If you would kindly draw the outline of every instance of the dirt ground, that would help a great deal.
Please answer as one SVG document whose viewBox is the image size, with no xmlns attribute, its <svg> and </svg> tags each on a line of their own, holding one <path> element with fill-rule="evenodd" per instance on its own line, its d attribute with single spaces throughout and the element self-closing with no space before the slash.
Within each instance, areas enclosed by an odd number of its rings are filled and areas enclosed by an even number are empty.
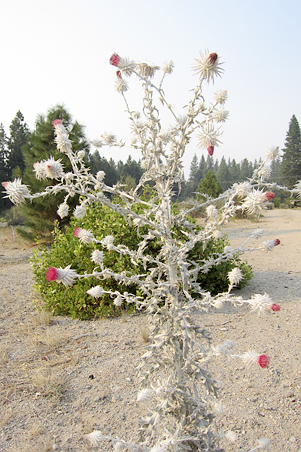
<svg viewBox="0 0 301 452">
<path fill-rule="evenodd" d="M 143 352 L 144 339 L 147 334 L 147 319 L 145 315 L 125 316 L 114 320 L 79 321 L 38 312 L 32 305 L 37 296 L 32 289 L 32 274 L 29 262 L 32 249 L 17 239 L 12 230 L 3 228 L 0 237 L 0 451 L 20 452 L 73 451 L 83 452 L 91 450 L 106 451 L 112 450 L 109 442 L 92 450 L 84 435 L 94 430 L 101 430 L 103 434 L 129 439 L 135 434 L 142 408 L 135 403 L 138 390 L 135 369 Z M 235 343 L 235 352 L 240 353 L 252 349 L 269 355 L 271 361 L 267 370 L 256 367 L 248 369 L 240 361 L 217 358 L 212 371 L 215 378 L 224 382 L 220 400 L 226 407 L 225 413 L 219 417 L 218 425 L 226 431 L 231 430 L 237 433 L 238 439 L 234 445 L 225 442 L 220 445 L 226 452 L 250 450 L 259 438 L 270 438 L 272 452 L 301 452 L 301 328 L 300 324 L 301 304 L 301 210 L 272 210 L 266 212 L 257 224 L 244 219 L 228 223 L 225 228 L 233 246 L 244 241 L 255 227 L 264 229 L 262 240 L 278 238 L 282 243 L 271 252 L 246 253 L 242 259 L 253 265 L 254 276 L 250 285 L 238 293 L 246 299 L 255 293 L 268 293 L 275 303 L 280 304 L 281 311 L 260 318 L 248 310 L 226 306 L 218 313 L 202 315 L 201 321 L 211 333 L 215 345 L 229 339 Z M 260 239 L 251 243 L 253 247 L 260 243 Z"/>
</svg>

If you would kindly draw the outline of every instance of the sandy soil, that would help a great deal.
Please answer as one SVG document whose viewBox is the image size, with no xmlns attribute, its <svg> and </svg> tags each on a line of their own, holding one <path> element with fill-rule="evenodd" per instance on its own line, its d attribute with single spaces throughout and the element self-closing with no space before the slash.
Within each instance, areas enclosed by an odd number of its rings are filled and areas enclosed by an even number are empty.
<svg viewBox="0 0 301 452">
<path fill-rule="evenodd" d="M 32 274 L 28 260 L 32 250 L 18 241 L 11 231 L 3 228 L 0 237 L 0 291 L 1 295 L 0 314 L 0 450 L 24 452 L 67 451 L 92 451 L 84 435 L 94 430 L 100 430 L 105 434 L 130 439 L 136 430 L 142 408 L 135 403 L 137 392 L 135 369 L 143 350 L 147 324 L 145 315 L 87 322 L 37 313 L 32 303 L 37 297 L 32 288 Z M 237 353 L 252 349 L 270 356 L 271 362 L 267 369 L 254 368 L 246 369 L 240 361 L 218 358 L 214 364 L 213 375 L 224 383 L 221 398 L 227 409 L 218 422 L 225 431 L 231 430 L 237 433 L 239 439 L 235 445 L 227 443 L 220 444 L 226 452 L 251 449 L 260 437 L 272 439 L 271 451 L 301 452 L 301 344 L 300 310 L 301 304 L 301 210 L 273 210 L 265 213 L 258 223 L 242 220 L 229 223 L 226 227 L 232 246 L 243 241 L 254 228 L 264 228 L 263 240 L 279 238 L 282 243 L 271 253 L 259 252 L 244 255 L 243 259 L 252 264 L 254 275 L 251 285 L 239 292 L 245 299 L 254 293 L 268 293 L 281 307 L 280 311 L 262 318 L 241 308 L 226 307 L 218 313 L 202 315 L 202 320 L 217 344 L 229 339 L 235 341 Z M 94 450 L 105 451 L 112 450 L 110 444 L 104 444 Z"/>
</svg>

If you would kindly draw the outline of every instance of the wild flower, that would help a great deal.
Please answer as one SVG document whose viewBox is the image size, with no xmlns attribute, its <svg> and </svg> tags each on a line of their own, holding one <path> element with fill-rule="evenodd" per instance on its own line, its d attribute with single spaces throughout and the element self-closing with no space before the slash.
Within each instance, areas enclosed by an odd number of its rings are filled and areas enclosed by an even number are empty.
<svg viewBox="0 0 301 452">
<path fill-rule="evenodd" d="M 5 189 L 7 194 L 6 198 L 9 198 L 11 202 L 15 204 L 19 204 L 25 202 L 25 199 L 31 198 L 31 196 L 28 187 L 24 184 L 21 183 L 21 179 L 17 178 L 12 182 L 2 182 L 1 184 Z"/>
<path fill-rule="evenodd" d="M 74 281 L 77 277 L 76 271 L 70 268 L 70 264 L 63 269 L 61 268 L 50 267 L 46 272 L 45 276 L 47 281 L 55 281 L 59 283 L 61 283 L 66 286 L 72 286 Z"/>
<path fill-rule="evenodd" d="M 77 227 L 74 231 L 74 236 L 78 237 L 81 243 L 88 244 L 95 241 L 96 240 L 91 232 L 91 231 L 83 229 L 79 227 Z"/>
<path fill-rule="evenodd" d="M 55 185 L 50 185 L 43 192 L 32 195 L 20 179 L 2 184 L 12 202 L 19 203 L 29 199 L 65 192 L 67 196 L 57 210 L 62 218 L 68 213 L 68 199 L 76 195 L 80 197 L 80 205 L 75 208 L 75 216 L 80 219 L 85 213 L 85 205 L 99 203 L 121 215 L 131 228 L 146 226 L 147 231 L 142 236 L 136 250 L 120 243 L 111 234 L 97 240 L 91 231 L 78 227 L 73 231 L 83 247 L 93 244 L 91 259 L 96 265 L 92 273 L 79 274 L 68 265 L 64 268 L 49 267 L 46 273 L 47 281 L 72 286 L 76 279 L 92 277 L 102 281 L 110 277 L 116 281 L 116 290 L 105 290 L 100 284 L 91 288 L 86 292 L 94 298 L 100 298 L 105 294 L 111 297 L 115 307 L 127 303 L 147 312 L 152 329 L 138 368 L 141 387 L 137 398 L 139 402 L 151 400 L 149 412 L 140 422 L 140 440 L 138 444 L 102 435 L 99 430 L 85 436 L 95 448 L 105 439 L 111 441 L 115 450 L 127 449 L 137 452 L 158 452 L 210 450 L 225 436 L 231 441 L 237 439 L 230 433 L 219 435 L 211 425 L 217 413 L 216 384 L 206 367 L 215 356 L 222 355 L 243 360 L 247 366 L 255 365 L 265 369 L 269 363 L 268 356 L 252 350 L 238 355 L 233 354 L 234 344 L 229 340 L 212 348 L 210 338 L 204 328 L 198 323 L 199 313 L 221 307 L 225 302 L 240 305 L 247 303 L 257 313 L 278 312 L 280 307 L 266 295 L 257 294 L 246 300 L 231 293 L 232 288 L 240 282 L 243 275 L 237 267 L 228 273 L 229 291 L 214 296 L 204 290 L 195 277 L 245 251 L 244 245 L 237 248 L 226 246 L 223 251 L 197 261 L 189 258 L 189 254 L 199 242 L 205 248 L 211 239 L 221 234 L 220 228 L 240 211 L 250 214 L 260 213 L 272 197 L 275 186 L 265 182 L 267 162 L 277 157 L 273 147 L 248 182 L 237 183 L 216 199 L 206 200 L 200 205 L 206 209 L 207 217 L 204 229 L 195 230 L 188 216 L 201 207 L 196 201 L 179 213 L 175 213 L 172 206 L 173 187 L 181 184 L 183 176 L 182 160 L 186 146 L 194 134 L 198 137 L 200 148 L 212 155 L 221 135 L 219 124 L 228 118 L 228 113 L 222 108 L 227 98 L 227 91 L 221 90 L 215 94 L 213 103 L 206 106 L 203 94 L 203 83 L 213 81 L 223 73 L 218 53 L 206 51 L 197 58 L 194 69 L 200 77 L 182 116 L 177 114 L 161 85 L 173 69 L 173 62 L 164 63 L 160 84 L 156 86 L 153 77 L 161 68 L 144 63 L 136 63 L 115 53 L 110 57 L 110 64 L 118 68 L 116 87 L 124 99 L 134 138 L 130 143 L 136 149 L 140 149 L 144 173 L 136 188 L 129 193 L 123 192 L 120 184 L 112 187 L 106 185 L 104 171 L 92 175 L 84 165 L 82 153 L 73 152 L 69 133 L 59 118 L 53 122 L 57 148 L 69 158 L 74 171 L 66 173 L 59 160 L 49 159 L 35 164 L 34 169 L 37 178 L 49 177 L 62 180 Z M 122 268 L 115 271 L 104 267 L 104 254 L 98 247 L 128 258 L 133 266 L 142 265 L 145 271 L 134 275 Z M 144 94 L 141 114 L 130 108 L 126 97 L 128 85 L 123 78 L 133 74 L 140 80 Z M 99 140 L 93 142 L 97 147 L 126 145 L 115 134 L 104 132 Z M 166 131 L 161 125 L 161 108 L 167 111 L 173 123 Z M 154 185 L 154 196 L 148 201 L 142 195 L 144 186 L 150 183 Z M 257 249 L 271 250 L 281 242 L 277 239 L 263 242 Z M 291 189 L 276 187 L 301 197 L 301 180 Z M 119 291 L 119 284 L 138 287 L 135 293 Z M 157 254 L 150 254 L 147 247 L 158 241 L 161 245 Z M 268 448 L 268 442 L 261 439 L 255 448 Z M 261 230 L 252 232 L 252 237 L 260 237 Z M 141 210 L 137 214 L 137 204 Z M 183 237 L 179 238 L 176 231 Z"/>
<path fill-rule="evenodd" d="M 68 204 L 64 202 L 65 203 L 60 204 L 58 208 L 57 213 L 60 217 L 62 220 L 65 217 L 67 217 L 69 212 L 69 208 Z"/>
</svg>

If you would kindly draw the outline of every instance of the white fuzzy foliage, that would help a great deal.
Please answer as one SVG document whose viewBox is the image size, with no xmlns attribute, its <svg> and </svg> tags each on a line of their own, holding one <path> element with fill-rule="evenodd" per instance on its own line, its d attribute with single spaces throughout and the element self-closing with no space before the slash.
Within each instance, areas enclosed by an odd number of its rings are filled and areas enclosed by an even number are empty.
<svg viewBox="0 0 301 452">
<path fill-rule="evenodd" d="M 69 212 L 69 208 L 68 204 L 64 202 L 65 203 L 60 204 L 58 208 L 57 213 L 60 217 L 62 220 L 65 217 L 67 217 Z"/>
<path fill-rule="evenodd" d="M 209 150 L 218 145 L 221 131 L 217 125 L 227 119 L 228 113 L 223 107 L 227 98 L 227 90 L 216 92 L 213 102 L 206 104 L 203 94 L 203 83 L 214 81 L 222 72 L 219 55 L 206 51 L 196 60 L 195 69 L 200 78 L 182 115 L 175 112 L 162 87 L 162 83 L 173 70 L 173 62 L 164 63 L 160 85 L 156 85 L 152 79 L 160 67 L 132 61 L 114 54 L 109 61 L 119 69 L 117 89 L 122 93 L 131 125 L 133 148 L 141 150 L 141 161 L 145 171 L 137 187 L 128 193 L 124 192 L 120 184 L 112 187 L 105 185 L 105 172 L 99 171 L 95 177 L 84 165 L 82 152 L 74 153 L 68 133 L 61 120 L 54 120 L 57 148 L 69 158 L 73 171 L 64 175 L 61 163 L 51 158 L 36 164 L 34 168 L 37 178 L 44 179 L 48 176 L 61 181 L 46 188 L 43 192 L 32 195 L 20 179 L 2 184 L 12 202 L 19 203 L 37 197 L 66 192 L 65 200 L 79 195 L 81 205 L 75 209 L 75 217 L 82 218 L 87 204 L 101 203 L 124 217 L 130 228 L 148 227 L 136 249 L 120 244 L 114 246 L 114 237 L 109 235 L 97 241 L 91 231 L 77 227 L 74 232 L 84 247 L 94 242 L 110 252 L 126 256 L 134 267 L 140 265 L 145 269 L 143 274 L 132 274 L 130 267 L 119 271 L 103 267 L 104 252 L 97 250 L 92 251 L 91 259 L 96 265 L 92 274 L 79 275 L 69 267 L 48 269 L 46 275 L 49 282 L 56 281 L 70 287 L 76 278 L 115 278 L 117 291 L 106 291 L 100 286 L 93 287 L 86 292 L 97 299 L 108 292 L 116 307 L 128 302 L 146 311 L 151 327 L 150 338 L 138 368 L 140 382 L 143 389 L 138 393 L 138 401 L 152 400 L 147 414 L 140 422 L 141 443 L 127 442 L 119 439 L 103 436 L 98 430 L 86 436 L 92 447 L 98 447 L 102 439 L 110 439 L 115 450 L 130 450 L 136 452 L 159 452 L 211 450 L 224 436 L 233 442 L 237 439 L 229 432 L 224 435 L 218 433 L 212 424 L 215 416 L 222 413 L 222 405 L 214 398 L 217 391 L 214 378 L 207 372 L 207 362 L 219 355 L 241 358 L 247 365 L 255 363 L 262 367 L 267 367 L 268 357 L 252 351 L 233 356 L 233 343 L 228 341 L 214 347 L 205 329 L 198 322 L 199 314 L 229 303 L 236 305 L 249 304 L 252 310 L 260 313 L 279 309 L 267 295 L 256 295 L 247 301 L 230 293 L 233 286 L 239 283 L 242 277 L 241 269 L 235 268 L 229 273 L 229 291 L 214 297 L 204 291 L 197 279 L 199 273 L 205 274 L 212 268 L 246 251 L 245 243 L 237 248 L 228 246 L 220 253 L 196 262 L 188 258 L 190 252 L 200 241 L 205 248 L 210 240 L 221 236 L 221 227 L 238 212 L 259 213 L 265 208 L 268 200 L 262 187 L 274 187 L 265 182 L 267 163 L 276 157 L 276 150 L 272 148 L 249 181 L 236 184 L 216 199 L 205 200 L 201 205 L 194 201 L 187 209 L 176 214 L 172 208 L 173 187 L 181 184 L 183 171 L 182 164 L 185 148 L 194 135 L 198 136 L 200 147 Z M 127 85 L 121 77 L 134 75 L 141 83 L 144 95 L 141 114 L 130 108 L 126 95 Z M 207 217 L 203 229 L 195 230 L 189 215 L 201 207 L 206 208 Z M 114 134 L 105 132 L 94 144 L 98 147 L 124 145 Z M 171 125 L 165 131 L 161 124 L 161 108 L 170 114 Z M 137 285 L 139 294 L 118 291 L 120 285 Z M 154 190 L 153 195 L 147 202 L 141 194 L 150 183 Z M 263 243 L 258 249 L 273 249 L 280 241 L 276 239 Z M 291 190 L 281 187 L 286 191 L 301 197 L 301 180 Z M 69 211 L 65 201 L 58 209 L 62 219 Z M 148 252 L 155 240 L 161 246 L 156 254 Z M 267 440 L 259 440 L 257 448 L 268 448 Z M 175 229 L 182 232 L 185 239 L 178 239 Z M 252 232 L 252 238 L 260 237 L 261 231 Z"/>
</svg>

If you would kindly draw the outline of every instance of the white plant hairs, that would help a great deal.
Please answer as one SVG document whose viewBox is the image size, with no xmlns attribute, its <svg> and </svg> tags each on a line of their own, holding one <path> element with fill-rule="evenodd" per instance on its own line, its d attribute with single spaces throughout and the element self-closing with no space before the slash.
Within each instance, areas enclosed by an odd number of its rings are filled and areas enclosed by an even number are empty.
<svg viewBox="0 0 301 452">
<path fill-rule="evenodd" d="M 206 106 L 202 91 L 203 84 L 213 82 L 222 72 L 219 55 L 206 51 L 197 59 L 194 69 L 200 78 L 185 109 L 185 115 L 179 117 L 165 96 L 162 86 L 165 79 L 173 70 L 173 61 L 163 64 L 161 81 L 156 85 L 152 80 L 159 75 L 160 67 L 137 63 L 113 54 L 109 62 L 117 68 L 116 90 L 124 97 L 134 139 L 128 145 L 140 150 L 144 172 L 138 185 L 127 194 L 120 185 L 108 186 L 104 183 L 105 172 L 99 171 L 95 177 L 86 167 L 83 160 L 85 153 L 72 151 L 72 144 L 62 121 L 58 119 L 54 123 L 57 147 L 62 153 L 67 155 L 72 165 L 72 172 L 65 173 L 61 162 L 52 158 L 38 162 L 33 166 L 38 179 L 56 179 L 56 185 L 49 185 L 43 192 L 32 194 L 20 179 L 2 183 L 12 203 L 20 203 L 25 200 L 67 192 L 64 201 L 57 209 L 61 219 L 69 214 L 68 199 L 79 194 L 80 204 L 73 213 L 78 218 L 83 218 L 88 204 L 101 203 L 122 215 L 131 227 L 148 226 L 148 233 L 142 236 L 137 250 L 123 245 L 114 246 L 114 236 L 108 236 L 99 240 L 88 230 L 77 228 L 74 233 L 83 244 L 99 243 L 99 250 L 92 253 L 91 260 L 96 264 L 93 273 L 80 275 L 68 265 L 64 268 L 49 268 L 46 274 L 47 279 L 69 286 L 77 279 L 93 277 L 99 278 L 99 284 L 87 291 L 92 297 L 99 298 L 108 292 L 118 307 L 125 301 L 147 312 L 152 329 L 149 342 L 138 366 L 141 387 L 137 397 L 139 404 L 149 400 L 149 414 L 140 421 L 139 435 L 131 441 L 105 436 L 98 430 L 86 436 L 95 447 L 104 439 L 111 440 L 114 451 L 154 452 L 203 451 L 217 451 L 222 440 L 236 441 L 234 432 L 216 431 L 215 422 L 218 386 L 208 370 L 208 363 L 220 354 L 241 359 L 248 365 L 268 366 L 268 356 L 250 350 L 238 356 L 232 352 L 234 344 L 229 340 L 214 348 L 207 333 L 202 326 L 196 323 L 196 314 L 220 308 L 226 301 L 238 306 L 247 303 L 256 312 L 276 311 L 280 308 L 266 295 L 256 294 L 251 299 L 245 300 L 230 293 L 243 277 L 238 267 L 229 273 L 229 287 L 227 292 L 212 296 L 196 282 L 198 272 L 206 273 L 210 268 L 247 251 L 256 250 L 270 251 L 280 243 L 278 239 L 266 241 L 253 248 L 248 245 L 250 239 L 257 238 L 263 231 L 258 229 L 238 248 L 226 247 L 223 253 L 204 261 L 187 261 L 188 252 L 200 241 L 205 245 L 210 239 L 221 237 L 221 226 L 239 211 L 251 214 L 260 213 L 274 194 L 264 189 L 281 188 L 293 194 L 301 195 L 301 180 L 292 190 L 265 182 L 269 175 L 269 163 L 278 155 L 278 148 L 271 148 L 250 180 L 235 184 L 215 200 L 204 194 L 206 200 L 201 204 L 194 200 L 188 209 L 174 214 L 171 201 L 174 186 L 182 183 L 182 160 L 185 149 L 193 134 L 197 134 L 199 145 L 211 155 L 219 142 L 220 131 L 219 124 L 227 120 L 228 112 L 223 108 L 227 98 L 227 91 L 217 91 L 212 102 Z M 117 273 L 103 266 L 103 248 L 130 256 L 133 266 L 140 262 L 149 267 L 145 274 L 131 276 L 128 270 Z M 133 74 L 139 79 L 144 91 L 142 109 L 140 113 L 131 110 L 126 98 L 127 80 Z M 125 284 L 136 283 L 144 293 L 144 298 L 130 293 L 104 290 L 100 282 L 109 276 Z M 207 217 L 204 228 L 196 233 L 188 215 L 201 206 L 206 207 Z M 92 143 L 97 147 L 126 145 L 112 134 L 105 133 L 100 141 Z M 165 130 L 161 128 L 160 109 L 167 109 L 174 125 Z M 147 246 L 153 239 L 161 240 L 161 250 L 156 257 L 147 254 Z M 154 186 L 154 195 L 148 202 L 141 195 L 145 186 L 150 183 Z M 262 439 L 250 450 L 269 449 L 269 440 Z M 186 241 L 179 241 L 173 233 L 174 227 L 180 228 L 186 236 Z M 136 213 L 134 207 L 138 204 L 143 207 L 143 213 Z"/>
</svg>

